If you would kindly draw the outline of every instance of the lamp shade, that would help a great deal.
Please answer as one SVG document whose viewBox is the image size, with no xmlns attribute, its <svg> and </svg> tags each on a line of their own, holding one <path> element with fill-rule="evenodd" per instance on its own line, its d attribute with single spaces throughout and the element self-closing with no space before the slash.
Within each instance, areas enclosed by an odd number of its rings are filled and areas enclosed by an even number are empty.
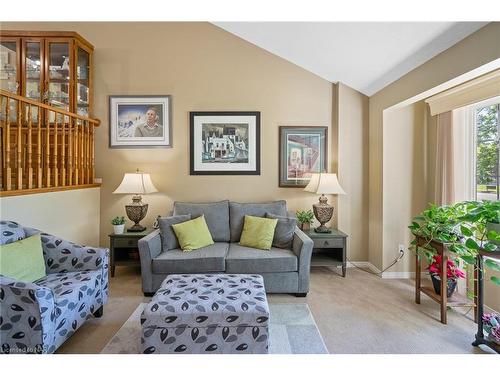
<svg viewBox="0 0 500 375">
<path fill-rule="evenodd" d="M 125 173 L 125 174 L 121 183 L 118 187 L 113 193 L 116 194 L 134 194 L 138 195 L 147 194 L 153 193 L 158 191 L 156 187 L 152 183 L 150 175 L 147 173 L 135 172 L 137 173 Z"/>
<path fill-rule="evenodd" d="M 304 188 L 304 192 L 305 191 L 318 194 L 335 194 L 344 195 L 346 194 L 340 185 L 337 178 L 337 174 L 327 173 L 314 173 L 311 177 L 309 184 Z"/>
</svg>

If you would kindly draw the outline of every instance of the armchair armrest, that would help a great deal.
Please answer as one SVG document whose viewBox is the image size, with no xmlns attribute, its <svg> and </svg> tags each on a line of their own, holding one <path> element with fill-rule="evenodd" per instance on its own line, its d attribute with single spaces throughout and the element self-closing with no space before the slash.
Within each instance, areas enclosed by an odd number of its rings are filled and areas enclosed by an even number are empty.
<svg viewBox="0 0 500 375">
<path fill-rule="evenodd" d="M 309 290 L 310 268 L 313 245 L 313 241 L 303 232 L 296 226 L 293 238 L 292 246 L 292 250 L 298 258 L 299 284 L 299 288 L 298 293 L 307 293 Z"/>
<path fill-rule="evenodd" d="M 0 353 L 47 353 L 53 351 L 51 348 L 54 340 L 55 324 L 55 308 L 54 295 L 50 289 L 31 283 L 22 282 L 11 278 L 0 275 L 0 303 L 2 308 L 0 310 L 0 342 L 1 344 Z"/>
<path fill-rule="evenodd" d="M 43 251 L 46 264 L 47 273 L 69 272 L 95 270 L 102 268 L 106 268 L 109 261 L 109 250 L 104 248 L 97 248 L 78 245 L 50 234 L 42 233 L 41 235 Z"/>
<path fill-rule="evenodd" d="M 146 236 L 142 238 L 138 241 L 138 244 L 140 256 L 141 269 L 142 283 L 142 288 L 144 293 L 153 293 L 152 266 L 152 260 L 160 254 L 162 250 L 161 236 L 159 230 L 155 230 Z"/>
</svg>

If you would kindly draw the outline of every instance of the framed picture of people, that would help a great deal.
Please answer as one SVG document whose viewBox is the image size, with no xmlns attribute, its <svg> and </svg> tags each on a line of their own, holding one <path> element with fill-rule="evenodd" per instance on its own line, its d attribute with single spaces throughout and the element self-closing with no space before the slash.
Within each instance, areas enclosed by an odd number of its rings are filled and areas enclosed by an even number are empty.
<svg viewBox="0 0 500 375">
<path fill-rule="evenodd" d="M 304 126 L 280 126 L 279 130 L 280 134 L 279 167 L 279 187 L 293 187 L 304 188 L 308 183 L 312 173 L 327 172 L 327 159 L 328 127 Z"/>
<path fill-rule="evenodd" d="M 260 112 L 190 112 L 190 175 L 260 175 Z"/>
<path fill-rule="evenodd" d="M 136 148 L 159 147 L 172 147 L 171 99 L 170 95 L 147 95 L 142 96 L 130 95 L 119 95 L 115 96 L 109 96 L 109 146 L 112 148 Z"/>
</svg>

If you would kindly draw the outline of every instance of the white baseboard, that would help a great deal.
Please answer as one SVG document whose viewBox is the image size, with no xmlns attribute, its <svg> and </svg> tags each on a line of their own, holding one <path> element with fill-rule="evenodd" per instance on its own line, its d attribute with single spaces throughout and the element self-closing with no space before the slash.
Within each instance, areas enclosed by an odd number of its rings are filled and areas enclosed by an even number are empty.
<svg viewBox="0 0 500 375">
<path fill-rule="evenodd" d="M 355 261 L 349 262 L 348 260 L 347 265 L 348 268 L 356 267 L 367 268 L 373 272 L 378 274 L 379 277 L 386 279 L 415 279 L 415 272 L 393 272 L 387 271 L 380 275 L 381 270 L 380 270 L 375 266 L 371 263 L 366 261 Z M 428 278 L 428 272 L 421 272 L 421 278 Z"/>
</svg>

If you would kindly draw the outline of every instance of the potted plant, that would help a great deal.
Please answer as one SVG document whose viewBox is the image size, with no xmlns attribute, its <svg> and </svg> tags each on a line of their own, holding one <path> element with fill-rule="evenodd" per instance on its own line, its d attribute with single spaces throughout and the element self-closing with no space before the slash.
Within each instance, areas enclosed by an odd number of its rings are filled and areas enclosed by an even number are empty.
<svg viewBox="0 0 500 375">
<path fill-rule="evenodd" d="M 419 215 L 414 218 L 409 228 L 416 238 L 410 243 L 410 249 L 416 251 L 418 238 L 423 239 L 424 243 L 419 242 L 418 255 L 426 257 L 429 264 L 433 263 L 437 250 L 432 246 L 435 241 L 447 244 L 448 250 L 465 263 L 475 265 L 480 250 L 487 251 L 499 251 L 495 242 L 500 241 L 500 233 L 491 226 L 500 221 L 500 201 L 491 202 L 487 201 L 480 202 L 468 201 L 458 203 L 454 205 L 445 205 L 441 206 L 431 205 Z M 500 265 L 491 259 L 486 259 L 484 265 L 491 269 L 500 270 Z M 490 280 L 500 286 L 500 278 L 491 275 Z"/>
<path fill-rule="evenodd" d="M 465 278 L 465 273 L 459 269 L 455 261 L 448 258 L 446 267 L 447 273 L 447 297 L 449 298 L 454 293 L 457 283 L 457 278 Z M 441 255 L 437 254 L 433 256 L 433 260 L 428 268 L 431 278 L 435 292 L 439 295 L 441 294 L 441 280 L 440 276 L 441 266 Z"/>
<path fill-rule="evenodd" d="M 313 222 L 314 218 L 314 214 L 312 210 L 305 210 L 301 211 L 297 211 L 296 213 L 297 219 L 300 224 L 300 229 L 304 231 L 308 231 L 310 230 L 310 226 Z"/>
<path fill-rule="evenodd" d="M 500 345 L 500 316 L 496 314 L 492 313 L 484 313 L 483 316 L 483 326 L 484 330 L 488 333 L 488 338 L 495 343 Z"/>
<path fill-rule="evenodd" d="M 114 230 L 114 234 L 121 234 L 124 232 L 125 224 L 125 219 L 123 216 L 119 217 L 118 216 L 114 218 L 113 218 L 111 222 L 113 225 Z"/>
</svg>

